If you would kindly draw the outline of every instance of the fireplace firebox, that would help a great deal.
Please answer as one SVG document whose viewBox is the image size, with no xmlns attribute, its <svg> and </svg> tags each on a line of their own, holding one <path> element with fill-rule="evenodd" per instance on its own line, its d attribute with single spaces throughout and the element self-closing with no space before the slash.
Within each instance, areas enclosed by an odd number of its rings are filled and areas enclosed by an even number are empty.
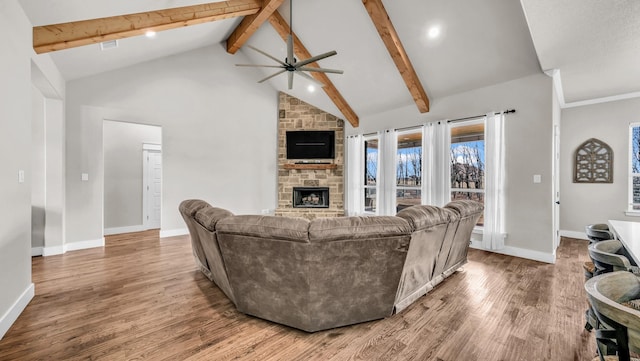
<svg viewBox="0 0 640 361">
<path fill-rule="evenodd" d="M 329 188 L 325 187 L 293 187 L 293 208 L 329 208 Z"/>
</svg>

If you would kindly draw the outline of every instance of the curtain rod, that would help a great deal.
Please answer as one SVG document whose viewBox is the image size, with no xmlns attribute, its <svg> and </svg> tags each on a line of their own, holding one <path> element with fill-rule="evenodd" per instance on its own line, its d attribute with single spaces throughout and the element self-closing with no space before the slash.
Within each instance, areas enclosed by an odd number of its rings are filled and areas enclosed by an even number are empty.
<svg viewBox="0 0 640 361">
<path fill-rule="evenodd" d="M 483 115 L 478 115 L 455 119 L 447 120 L 447 123 L 459 122 L 461 121 L 468 120 L 485 117 L 487 115 L 485 114 L 481 114 Z M 495 112 L 494 115 L 503 114 L 515 113 L 517 111 L 514 109 L 510 109 L 500 112 Z"/>
<path fill-rule="evenodd" d="M 462 121 L 480 118 L 482 118 L 486 116 L 486 114 L 481 114 L 483 115 L 478 115 L 448 120 L 447 119 L 447 123 L 459 122 Z M 494 115 L 515 113 L 517 111 L 514 109 L 509 109 L 499 112 L 495 112 Z M 396 131 L 415 129 L 422 127 L 422 125 L 416 125 L 418 126 L 414 126 L 399 128 L 395 128 Z M 364 134 L 361 136 L 369 136 L 377 134 L 377 132 L 374 132 L 370 133 Z"/>
</svg>

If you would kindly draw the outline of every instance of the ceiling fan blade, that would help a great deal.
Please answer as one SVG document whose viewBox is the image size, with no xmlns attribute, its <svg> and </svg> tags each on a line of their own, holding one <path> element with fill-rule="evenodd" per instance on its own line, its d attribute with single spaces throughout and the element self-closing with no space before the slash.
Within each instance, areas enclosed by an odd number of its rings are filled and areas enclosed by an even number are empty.
<svg viewBox="0 0 640 361">
<path fill-rule="evenodd" d="M 333 73 L 338 74 L 342 74 L 345 72 L 341 70 L 323 68 L 311 67 L 301 66 L 303 67 L 297 67 L 296 70 L 307 71 L 314 72 Z"/>
<path fill-rule="evenodd" d="M 290 71 L 289 73 L 288 71 L 288 89 L 291 90 L 293 85 L 293 78 L 294 72 Z"/>
<path fill-rule="evenodd" d="M 291 34 L 290 33 L 287 37 L 287 57 L 286 62 L 290 64 L 294 64 L 295 62 L 293 44 L 293 39 Z"/>
<path fill-rule="evenodd" d="M 235 66 L 244 67 L 258 67 L 275 68 L 282 68 L 282 66 L 280 65 L 263 65 L 245 64 L 235 64 Z"/>
<path fill-rule="evenodd" d="M 323 82 L 319 81 L 311 76 L 307 74 L 302 71 L 296 70 L 296 74 L 300 75 L 318 85 L 321 87 L 324 87 L 325 85 Z"/>
<path fill-rule="evenodd" d="M 247 45 L 249 48 L 257 52 L 262 54 L 262 55 L 266 56 L 275 61 L 283 66 L 287 66 L 287 64 L 269 54 L 261 50 L 249 45 Z"/>
<path fill-rule="evenodd" d="M 282 70 L 277 72 L 257 82 L 260 83 L 261 83 L 274 77 L 285 72 L 287 70 L 285 69 Z"/>
<path fill-rule="evenodd" d="M 306 65 L 317 61 L 328 57 L 336 55 L 338 53 L 335 51 L 329 51 L 331 52 L 324 53 L 307 59 L 296 63 L 297 64 L 292 64 L 296 67 L 298 67 Z"/>
</svg>

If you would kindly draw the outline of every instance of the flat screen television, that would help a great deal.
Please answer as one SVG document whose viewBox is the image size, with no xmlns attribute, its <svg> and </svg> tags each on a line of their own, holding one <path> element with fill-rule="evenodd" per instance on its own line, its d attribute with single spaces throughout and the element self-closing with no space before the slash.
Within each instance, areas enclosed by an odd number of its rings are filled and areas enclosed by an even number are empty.
<svg viewBox="0 0 640 361">
<path fill-rule="evenodd" d="M 286 131 L 286 139 L 287 159 L 333 159 L 335 156 L 335 131 Z"/>
</svg>

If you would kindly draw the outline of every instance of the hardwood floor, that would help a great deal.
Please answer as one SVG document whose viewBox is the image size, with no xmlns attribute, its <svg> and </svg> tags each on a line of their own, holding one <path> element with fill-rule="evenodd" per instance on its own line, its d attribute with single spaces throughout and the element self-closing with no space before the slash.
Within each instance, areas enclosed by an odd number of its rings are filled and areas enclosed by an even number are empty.
<svg viewBox="0 0 640 361">
<path fill-rule="evenodd" d="M 586 302 L 581 264 L 588 259 L 585 240 L 562 239 L 556 264 L 552 265 L 470 249 L 468 264 L 406 310 L 387 319 L 310 334 L 239 313 L 216 286 L 208 281 L 195 267 L 187 236 L 159 239 L 157 231 L 107 237 L 105 248 L 77 251 L 58 256 L 33 258 L 33 280 L 36 286 L 36 296 L 0 342 L 0 360 L 356 360 L 488 360 L 591 360 L 595 355 L 594 336 L 583 329 Z"/>
</svg>

